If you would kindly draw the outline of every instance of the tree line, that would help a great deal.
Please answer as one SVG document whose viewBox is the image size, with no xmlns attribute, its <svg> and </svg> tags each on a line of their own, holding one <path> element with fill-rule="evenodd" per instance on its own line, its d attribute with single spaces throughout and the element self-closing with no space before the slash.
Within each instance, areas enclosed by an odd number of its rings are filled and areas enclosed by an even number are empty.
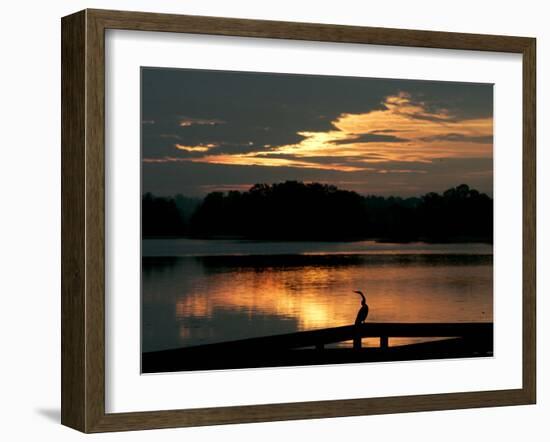
<svg viewBox="0 0 550 442">
<path fill-rule="evenodd" d="M 422 240 L 435 242 L 476 241 L 493 242 L 493 199 L 463 183 L 440 194 L 432 192 L 419 197 L 404 198 L 398 197 L 363 196 L 353 191 L 343 190 L 333 185 L 287 181 L 282 183 L 268 184 L 256 184 L 247 191 L 211 192 L 203 200 L 177 195 L 173 197 L 158 197 L 148 193 L 142 197 L 142 234 L 143 238 L 158 237 L 193 237 L 208 238 L 235 237 L 249 239 L 290 240 L 339 240 L 372 239 L 392 241 L 407 241 Z"/>
</svg>

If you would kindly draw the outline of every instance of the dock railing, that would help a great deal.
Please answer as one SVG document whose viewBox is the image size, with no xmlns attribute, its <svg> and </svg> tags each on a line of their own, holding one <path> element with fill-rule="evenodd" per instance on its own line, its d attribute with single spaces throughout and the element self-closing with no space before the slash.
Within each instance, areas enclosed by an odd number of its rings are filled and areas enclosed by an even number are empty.
<svg viewBox="0 0 550 442">
<path fill-rule="evenodd" d="M 360 325 L 353 325 L 290 333 L 209 344 L 184 348 L 188 351 L 199 350 L 210 350 L 215 351 L 218 347 L 227 350 L 251 350 L 257 349 L 286 350 L 312 347 L 322 350 L 326 345 L 353 340 L 355 348 L 361 348 L 361 338 L 379 338 L 381 348 L 388 348 L 390 338 L 460 338 L 481 340 L 492 339 L 493 323 L 487 322 L 451 323 L 372 323 L 368 322 Z"/>
<path fill-rule="evenodd" d="M 488 356 L 492 355 L 493 343 L 493 323 L 378 323 L 368 322 L 364 324 L 295 332 L 286 334 L 258 337 L 142 353 L 141 365 L 143 373 L 152 373 L 194 370 L 310 365 L 336 363 L 364 362 Z M 414 343 L 392 347 L 390 342 L 390 338 L 441 338 L 434 342 Z M 378 338 L 381 346 L 370 346 L 362 348 L 362 338 Z M 326 349 L 326 345 L 352 341 L 353 348 L 339 346 Z"/>
</svg>

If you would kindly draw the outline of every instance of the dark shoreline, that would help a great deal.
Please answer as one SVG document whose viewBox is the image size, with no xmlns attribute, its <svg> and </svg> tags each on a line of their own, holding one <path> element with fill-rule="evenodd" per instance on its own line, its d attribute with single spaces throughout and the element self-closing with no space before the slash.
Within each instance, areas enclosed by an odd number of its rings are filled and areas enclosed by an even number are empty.
<svg viewBox="0 0 550 442">
<path fill-rule="evenodd" d="M 259 240 L 286 241 L 354 241 L 368 239 L 397 242 L 425 241 L 436 243 L 463 242 L 493 242 L 493 202 L 492 198 L 464 184 L 446 190 L 441 194 L 433 192 L 417 197 L 384 197 L 372 195 L 361 195 L 356 192 L 316 182 L 287 181 L 271 184 L 256 183 L 246 191 L 212 191 L 201 200 L 192 200 L 182 195 L 171 197 L 157 197 L 149 193 L 142 195 L 142 234 L 144 238 L 161 237 L 182 237 L 202 239 L 236 237 Z"/>
</svg>

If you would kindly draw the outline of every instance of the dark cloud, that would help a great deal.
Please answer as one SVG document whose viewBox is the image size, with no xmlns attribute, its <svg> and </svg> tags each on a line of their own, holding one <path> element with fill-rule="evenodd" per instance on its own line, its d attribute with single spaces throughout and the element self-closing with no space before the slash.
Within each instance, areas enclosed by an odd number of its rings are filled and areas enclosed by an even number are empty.
<svg viewBox="0 0 550 442">
<path fill-rule="evenodd" d="M 172 144 L 162 141 L 161 134 L 171 134 L 178 137 L 185 146 L 212 143 L 245 146 L 252 142 L 255 146 L 270 145 L 284 145 L 298 143 L 302 138 L 297 132 L 326 131 L 334 129 L 331 122 L 344 113 L 364 113 L 377 109 L 384 109 L 383 101 L 386 96 L 404 91 L 410 91 L 412 101 L 425 103 L 430 112 L 445 108 L 455 113 L 456 118 L 471 118 L 492 115 L 492 86 L 483 84 L 324 76 L 174 69 L 142 68 L 142 121 L 155 121 L 155 125 L 142 125 L 143 135 L 142 149 L 145 157 L 175 155 Z M 180 126 L 182 120 L 205 123 Z"/>
<path fill-rule="evenodd" d="M 412 103 L 421 103 L 425 113 L 415 117 L 434 121 L 440 115 L 450 115 L 446 122 L 491 117 L 493 113 L 493 86 L 488 84 L 302 75 L 173 69 L 142 68 L 141 125 L 142 158 L 158 162 L 143 162 L 143 190 L 166 195 L 178 193 L 198 195 L 217 186 L 225 189 L 260 182 L 275 182 L 289 179 L 332 183 L 364 193 L 411 194 L 442 190 L 465 181 L 460 177 L 468 177 L 471 185 L 492 194 L 492 163 L 490 158 L 474 158 L 437 160 L 431 163 L 388 161 L 383 152 L 335 157 L 319 155 L 306 158 L 287 155 L 288 159 L 306 161 L 313 166 L 308 168 L 227 165 L 198 163 L 187 160 L 216 155 L 257 153 L 259 157 L 266 156 L 277 146 L 297 144 L 304 140 L 303 132 L 324 132 L 336 130 L 332 122 L 344 114 L 358 114 L 385 109 L 384 98 L 406 91 Z M 337 144 L 378 142 L 395 143 L 406 141 L 397 130 L 386 128 L 333 142 Z M 456 133 L 450 133 L 432 141 L 469 141 L 477 143 L 491 143 L 488 137 L 469 137 Z M 358 172 L 324 170 L 320 166 L 336 163 L 351 166 L 355 165 L 387 172 L 379 173 L 369 169 Z M 185 146 L 211 146 L 204 152 L 176 149 L 176 143 Z M 168 157 L 180 161 L 164 161 Z"/>
<path fill-rule="evenodd" d="M 456 133 L 447 133 L 449 134 L 438 135 L 430 137 L 425 137 L 421 139 L 424 141 L 441 141 L 462 142 L 466 142 L 486 144 L 493 144 L 493 135 L 485 136 L 473 136 L 464 134 Z"/>
<path fill-rule="evenodd" d="M 493 84 L 485 83 L 466 83 L 462 82 L 428 81 L 420 81 L 416 82 L 408 81 L 408 84 L 416 83 L 411 94 L 412 101 L 416 104 L 422 105 L 428 113 L 433 114 L 444 112 L 451 116 L 458 121 L 466 119 L 493 117 Z M 408 91 L 406 87 L 402 89 Z"/>
<path fill-rule="evenodd" d="M 452 118 L 446 117 L 442 117 L 437 115 L 429 114 L 407 114 L 408 117 L 413 119 L 433 122 L 440 123 L 458 122 L 461 120 L 460 119 L 456 117 Z"/>
<path fill-rule="evenodd" d="M 389 133 L 391 134 L 395 133 L 404 132 L 403 130 L 393 129 L 381 129 L 379 130 L 375 130 L 368 133 L 373 134 L 385 134 Z"/>
<path fill-rule="evenodd" d="M 397 142 L 401 142 L 410 141 L 407 139 L 391 135 L 387 135 L 380 133 L 382 131 L 378 131 L 378 133 L 370 133 L 362 134 L 352 137 L 344 139 L 336 140 L 332 141 L 332 144 L 339 144 L 360 143 L 383 142 L 388 143 Z"/>
<path fill-rule="evenodd" d="M 372 160 L 381 160 L 387 157 L 383 154 L 372 154 L 341 156 L 336 157 L 334 156 L 315 156 L 301 157 L 291 154 L 278 154 L 274 155 L 264 154 L 260 154 L 256 157 L 265 158 L 274 158 L 291 159 L 322 164 L 329 164 L 337 162 L 342 162 L 346 164 L 360 164 L 365 165 L 365 161 Z"/>
</svg>

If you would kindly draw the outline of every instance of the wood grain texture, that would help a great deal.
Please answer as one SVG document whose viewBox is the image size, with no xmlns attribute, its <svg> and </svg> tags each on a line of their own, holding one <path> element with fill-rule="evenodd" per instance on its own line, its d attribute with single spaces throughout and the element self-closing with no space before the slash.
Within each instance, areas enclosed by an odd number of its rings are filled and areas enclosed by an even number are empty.
<svg viewBox="0 0 550 442">
<path fill-rule="evenodd" d="M 251 37 L 350 43 L 363 43 L 381 45 L 486 51 L 513 52 L 521 52 L 530 39 L 522 37 L 443 32 L 354 26 L 259 20 L 149 13 L 121 11 L 88 10 L 96 19 L 101 21 L 106 29 L 121 29 L 151 31 Z"/>
<path fill-rule="evenodd" d="M 61 207 L 62 258 L 61 269 L 62 283 L 61 312 L 62 328 L 61 339 L 62 359 L 61 363 L 62 385 L 62 396 L 61 419 L 63 424 L 79 429 L 85 428 L 85 360 L 86 356 L 84 315 L 85 311 L 85 244 L 85 196 L 84 192 L 85 160 L 85 64 L 83 48 L 85 37 L 84 27 L 85 21 L 85 12 L 80 12 L 63 19 L 62 32 L 62 108 Z"/>
<path fill-rule="evenodd" d="M 535 196 L 535 78 L 535 40 L 531 38 L 345 26 L 115 11 L 85 10 L 62 19 L 62 423 L 84 432 L 114 431 L 315 418 L 527 404 L 534 403 L 536 398 L 535 311 Z M 105 414 L 105 137 L 105 66 L 104 35 L 106 29 L 119 29 L 284 39 L 519 53 L 523 56 L 523 388 L 507 390 L 326 401 L 112 414 Z"/>
<path fill-rule="evenodd" d="M 86 390 L 86 431 L 91 431 L 103 417 L 105 413 L 105 210 L 105 69 L 104 28 L 99 20 L 93 19 L 93 15 L 86 11 L 86 43 L 85 48 L 87 69 L 86 70 L 86 186 L 86 311 L 85 315 L 86 325 Z"/>
<path fill-rule="evenodd" d="M 536 39 L 530 39 L 523 52 L 523 388 L 530 404 L 536 402 Z"/>
</svg>

